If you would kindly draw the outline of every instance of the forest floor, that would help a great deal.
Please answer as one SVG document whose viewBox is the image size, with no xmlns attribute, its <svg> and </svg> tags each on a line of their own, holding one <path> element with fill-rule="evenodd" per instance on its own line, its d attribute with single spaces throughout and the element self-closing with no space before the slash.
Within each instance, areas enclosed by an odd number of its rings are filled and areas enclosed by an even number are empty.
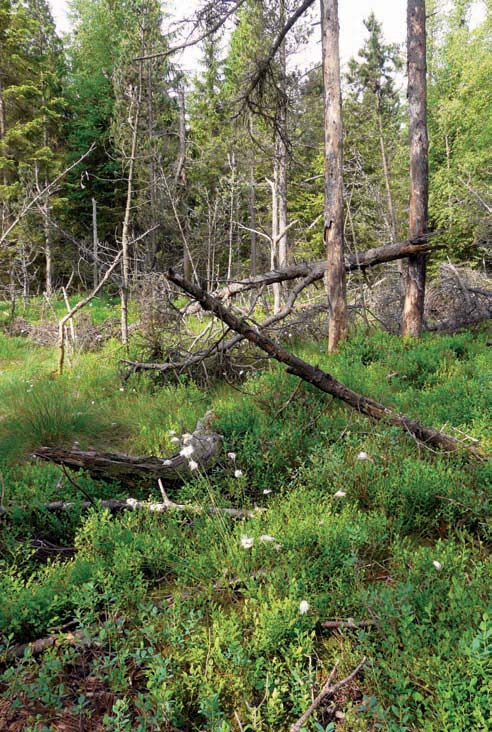
<svg viewBox="0 0 492 732">
<path fill-rule="evenodd" d="M 222 381 L 203 388 L 183 377 L 167 383 L 148 376 L 123 377 L 121 346 L 111 338 L 94 351 L 75 355 L 62 377 L 56 375 L 57 348 L 0 333 L 0 536 L 0 730 L 111 731 L 287 732 L 307 709 L 338 660 L 337 679 L 343 678 L 367 656 L 362 672 L 312 714 L 303 731 L 474 732 L 492 730 L 492 594 L 491 589 L 492 461 L 433 452 L 391 427 L 373 423 L 271 363 L 230 383 Z M 487 455 L 492 454 L 492 332 L 486 328 L 454 335 L 426 335 L 417 343 L 379 332 L 354 334 L 335 356 L 327 356 L 325 343 L 291 342 L 294 352 L 322 367 L 354 389 L 455 436 L 480 440 Z M 97 502 L 108 497 L 160 501 L 158 486 L 105 483 L 30 459 L 34 448 L 44 445 L 93 447 L 137 455 L 169 456 L 181 449 L 174 440 L 192 429 L 209 408 L 215 413 L 214 429 L 224 436 L 224 453 L 216 466 L 170 493 L 178 503 L 258 509 L 252 518 L 236 519 L 217 513 L 127 511 L 112 515 Z M 29 644 L 20 660 L 12 658 L 12 648 L 58 633 L 57 644 L 38 655 Z M 90 311 L 97 325 L 116 313 L 112 301 L 99 299 Z M 43 505 L 61 499 L 76 503 L 70 512 L 49 513 Z M 362 627 L 322 627 L 325 621 L 350 619 Z M 88 494 L 95 504 L 88 512 L 79 506 Z M 27 312 L 26 322 L 34 322 L 40 313 Z M 140 346 L 136 335 L 130 349 L 137 354 Z"/>
</svg>

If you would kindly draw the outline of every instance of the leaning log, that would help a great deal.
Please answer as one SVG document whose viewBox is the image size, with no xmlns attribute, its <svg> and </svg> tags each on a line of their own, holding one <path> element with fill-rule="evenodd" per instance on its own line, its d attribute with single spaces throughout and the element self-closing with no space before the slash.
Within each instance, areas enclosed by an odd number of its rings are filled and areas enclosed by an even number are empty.
<svg viewBox="0 0 492 732">
<path fill-rule="evenodd" d="M 224 300 L 253 289 L 305 277 L 313 277 L 312 282 L 322 279 L 327 267 L 327 263 L 324 259 L 313 263 L 303 262 L 291 265 L 235 282 L 231 282 L 226 286 L 215 290 L 212 294 L 217 300 Z M 392 243 L 368 250 L 355 255 L 346 256 L 345 267 L 347 272 L 358 270 L 362 271 L 373 266 L 420 254 L 430 253 L 436 247 L 431 247 L 428 235 L 414 239 Z M 185 314 L 193 314 L 199 312 L 201 308 L 199 302 L 185 305 L 181 312 Z"/>
<path fill-rule="evenodd" d="M 182 437 L 184 450 L 168 458 L 154 457 L 135 457 L 120 453 L 102 453 L 93 449 L 86 451 L 75 448 L 68 450 L 56 447 L 39 447 L 33 453 L 33 457 L 65 466 L 73 470 L 85 469 L 93 478 L 105 480 L 120 480 L 129 485 L 145 480 L 156 481 L 160 479 L 167 484 L 174 484 L 182 482 L 196 475 L 196 470 L 207 470 L 217 461 L 222 449 L 222 436 L 211 430 L 212 415 L 209 411 L 199 423 L 193 433 Z M 198 465 L 194 471 L 190 466 L 191 459 Z"/>
<path fill-rule="evenodd" d="M 327 373 L 292 354 L 277 342 L 260 332 L 258 327 L 238 317 L 223 305 L 220 301 L 172 270 L 168 270 L 167 278 L 194 298 L 204 310 L 211 312 L 233 330 L 243 336 L 276 360 L 287 365 L 288 371 L 321 390 L 344 402 L 357 411 L 373 419 L 396 427 L 415 438 L 421 444 L 446 451 L 453 452 L 463 449 L 481 458 L 483 454 L 480 447 L 467 445 L 453 437 L 434 428 L 425 426 L 405 415 L 400 414 L 378 402 L 351 389 Z"/>
</svg>

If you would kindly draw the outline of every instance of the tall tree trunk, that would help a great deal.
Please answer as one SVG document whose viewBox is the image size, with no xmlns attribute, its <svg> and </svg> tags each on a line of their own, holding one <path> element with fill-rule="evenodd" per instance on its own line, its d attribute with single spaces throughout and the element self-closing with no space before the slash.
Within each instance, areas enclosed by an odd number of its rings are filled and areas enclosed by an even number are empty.
<svg viewBox="0 0 492 732">
<path fill-rule="evenodd" d="M 93 285 L 94 289 L 97 286 L 99 278 L 99 269 L 98 265 L 99 247 L 98 233 L 97 222 L 97 203 L 95 198 L 92 198 L 92 225 L 93 247 Z"/>
<path fill-rule="evenodd" d="M 324 237 L 327 255 L 327 268 L 326 285 L 330 313 L 328 349 L 331 353 L 335 350 L 340 340 L 345 337 L 347 330 L 347 313 L 343 231 L 343 164 L 341 92 L 339 43 L 338 0 L 320 0 L 321 16 L 323 71 L 325 106 L 324 111 L 325 153 L 325 176 Z"/>
<path fill-rule="evenodd" d="M 286 267 L 288 263 L 288 241 L 287 228 L 288 224 L 287 201 L 287 113 L 287 101 L 286 56 L 285 39 L 281 45 L 279 51 L 280 79 L 278 109 L 278 127 L 276 134 L 277 182 L 278 212 L 278 267 Z M 285 0 L 281 0 L 280 9 L 280 20 L 281 28 L 285 23 Z"/>
<path fill-rule="evenodd" d="M 140 114 L 142 91 L 142 61 L 140 61 L 139 79 L 137 97 L 135 104 L 135 111 L 133 119 L 133 125 L 131 147 L 127 184 L 127 194 L 122 233 L 122 280 L 120 293 L 121 301 L 121 340 L 123 345 L 128 345 L 128 310 L 129 288 L 129 254 L 131 207 L 133 194 L 133 186 L 138 136 L 138 129 Z"/>
<path fill-rule="evenodd" d="M 179 200 L 178 209 L 181 213 L 185 242 L 183 250 L 183 269 L 185 278 L 190 279 L 192 276 L 192 264 L 190 254 L 188 247 L 189 237 L 189 223 L 187 205 L 187 183 L 186 166 L 187 150 L 186 127 L 186 107 L 184 87 L 180 84 L 177 90 L 177 95 L 179 118 L 178 136 L 179 140 L 178 157 L 175 180 L 177 190 L 179 191 Z"/>
<path fill-rule="evenodd" d="M 278 177 L 277 158 L 275 158 L 274 165 L 274 176 L 273 181 L 268 181 L 271 187 L 272 193 L 272 213 L 271 236 L 271 269 L 276 271 L 279 267 L 278 258 L 278 243 L 279 239 L 278 222 L 279 218 L 278 213 L 278 207 L 279 201 L 277 185 L 278 185 Z M 280 310 L 280 283 L 277 282 L 273 284 L 274 304 L 274 314 Z"/>
<path fill-rule="evenodd" d="M 410 238 L 425 234 L 427 230 L 428 214 L 428 143 L 426 109 L 426 19 L 425 0 L 408 0 L 407 11 L 408 94 L 410 146 L 410 185 L 409 234 Z M 426 266 L 426 255 L 419 255 L 409 259 L 407 273 L 405 299 L 402 324 L 402 335 L 416 337 L 421 335 L 423 324 Z"/>
<path fill-rule="evenodd" d="M 4 140 L 6 132 L 6 115 L 2 81 L 0 78 L 0 155 L 6 158 L 6 152 L 4 149 Z M 8 219 L 9 217 L 6 197 L 2 197 L 1 204 L 1 210 L 0 233 L 2 234 L 8 229 Z M 7 167 L 3 165 L 2 176 L 2 184 L 7 187 L 8 184 Z"/>
<path fill-rule="evenodd" d="M 255 166 L 254 152 L 250 162 L 249 197 L 249 218 L 251 230 L 250 239 L 250 272 L 251 276 L 255 276 L 257 272 L 257 245 L 256 222 L 256 191 Z"/>
<path fill-rule="evenodd" d="M 147 87 L 147 131 L 149 143 L 149 165 L 148 169 L 149 183 L 149 204 L 150 210 L 149 233 L 148 244 L 146 249 L 144 258 L 146 271 L 151 271 L 155 260 L 157 248 L 157 233 L 154 228 L 156 224 L 157 216 L 156 173 L 156 165 L 154 143 L 155 138 L 154 121 L 153 94 L 153 76 L 152 74 L 153 64 L 152 60 L 148 62 Z"/>
<path fill-rule="evenodd" d="M 51 232 L 49 198 L 49 193 L 44 206 L 44 228 L 45 250 L 45 266 L 46 270 L 45 275 L 45 291 L 49 298 L 53 292 L 53 258 Z M 46 181 L 45 186 L 48 185 Z"/>
</svg>

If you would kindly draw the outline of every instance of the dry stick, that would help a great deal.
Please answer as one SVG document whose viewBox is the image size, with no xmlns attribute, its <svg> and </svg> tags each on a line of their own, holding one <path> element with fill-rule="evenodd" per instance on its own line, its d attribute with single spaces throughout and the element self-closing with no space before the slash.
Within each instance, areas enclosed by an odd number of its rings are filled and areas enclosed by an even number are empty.
<svg viewBox="0 0 492 732">
<path fill-rule="evenodd" d="M 363 658 L 356 668 L 345 678 L 333 685 L 331 683 L 337 668 L 338 660 L 331 672 L 329 677 L 318 695 L 297 722 L 292 725 L 289 732 L 300 732 L 303 726 L 307 721 L 311 715 L 327 697 L 333 696 L 336 691 L 351 681 L 361 670 L 367 661 L 365 656 Z"/>
<path fill-rule="evenodd" d="M 344 628 L 349 629 L 356 629 L 375 626 L 378 624 L 376 620 L 372 619 L 357 621 L 357 622 L 350 618 L 346 621 L 338 620 L 332 620 L 321 622 L 321 628 L 332 629 Z"/>
<path fill-rule="evenodd" d="M 312 263 L 303 262 L 294 264 L 239 281 L 231 283 L 212 292 L 213 296 L 222 300 L 258 287 L 305 277 L 312 274 L 316 276 L 313 281 L 323 279 L 327 265 L 325 259 Z M 346 257 L 346 271 L 363 271 L 369 267 L 424 253 L 428 253 L 437 248 L 431 246 L 428 240 L 430 235 L 404 241 L 386 244 L 357 254 L 357 256 L 351 255 Z M 186 305 L 181 311 L 185 314 L 193 314 L 200 311 L 200 304 Z"/>
<path fill-rule="evenodd" d="M 58 343 L 59 347 L 59 353 L 58 372 L 62 376 L 65 356 L 65 325 L 68 320 L 72 319 L 76 312 L 77 312 L 92 300 L 102 288 L 113 272 L 121 259 L 123 253 L 121 250 L 115 258 L 113 262 L 104 275 L 98 284 L 90 294 L 78 302 L 68 312 L 59 322 L 59 339 Z"/>
<path fill-rule="evenodd" d="M 172 270 L 168 270 L 167 278 L 197 300 L 203 309 L 213 313 L 234 331 L 240 334 L 278 361 L 287 365 L 288 371 L 323 391 L 343 401 L 356 410 L 374 419 L 396 427 L 411 435 L 421 443 L 452 452 L 462 449 L 479 458 L 484 458 L 482 449 L 472 446 L 465 446 L 458 440 L 436 429 L 423 425 L 419 422 L 397 412 L 372 399 L 354 391 L 327 373 L 292 354 L 277 342 L 261 333 L 259 327 L 237 317 L 218 300 L 207 293 Z"/>
</svg>

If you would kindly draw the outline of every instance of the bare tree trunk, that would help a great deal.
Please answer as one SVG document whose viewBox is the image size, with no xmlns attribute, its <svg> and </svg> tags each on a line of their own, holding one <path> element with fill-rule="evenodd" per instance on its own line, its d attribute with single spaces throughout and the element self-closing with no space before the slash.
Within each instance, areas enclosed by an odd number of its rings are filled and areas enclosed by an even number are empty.
<svg viewBox="0 0 492 732">
<path fill-rule="evenodd" d="M 154 143 L 155 136 L 154 123 L 153 92 L 153 77 L 152 73 L 153 63 L 151 60 L 148 65 L 147 84 L 147 131 L 149 142 L 149 167 L 148 171 L 149 179 L 149 200 L 150 208 L 149 237 L 144 259 L 146 271 L 150 271 L 154 263 L 157 249 L 157 241 L 156 237 L 157 231 L 155 227 L 157 220 L 156 172 L 156 165 Z"/>
<path fill-rule="evenodd" d="M 98 255 L 99 243 L 98 239 L 97 218 L 97 203 L 95 198 L 92 198 L 92 224 L 93 246 L 93 287 L 97 287 L 99 277 L 98 260 Z"/>
<path fill-rule="evenodd" d="M 177 190 L 179 190 L 179 204 L 178 209 L 181 210 L 186 242 L 189 242 L 189 234 L 188 217 L 186 195 L 187 185 L 186 164 L 187 150 L 186 127 L 186 105 L 184 88 L 181 83 L 177 90 L 177 95 L 179 118 L 178 136 L 179 140 L 178 157 L 175 180 Z M 187 243 L 183 249 L 183 269 L 185 277 L 189 279 L 192 277 L 192 264 Z"/>
<path fill-rule="evenodd" d="M 278 243 L 279 239 L 278 222 L 278 205 L 279 201 L 277 188 L 278 182 L 278 161 L 275 157 L 274 166 L 274 176 L 273 181 L 268 181 L 271 187 L 272 193 L 272 213 L 271 236 L 271 267 L 272 271 L 279 269 L 278 256 Z M 273 286 L 274 300 L 274 314 L 280 310 L 280 285 L 277 281 Z"/>
<path fill-rule="evenodd" d="M 234 224 L 235 202 L 235 182 L 236 170 L 235 155 L 233 151 L 229 157 L 229 165 L 231 173 L 230 181 L 229 222 L 229 233 L 228 237 L 229 241 L 227 280 L 230 281 L 232 277 L 233 244 L 234 238 Z"/>
<path fill-rule="evenodd" d="M 256 195 L 255 166 L 254 153 L 250 163 L 249 197 L 249 218 L 251 227 L 250 242 L 250 272 L 251 276 L 255 276 L 257 272 L 257 244 L 256 221 Z"/>
<path fill-rule="evenodd" d="M 127 184 L 127 195 L 123 225 L 122 232 L 122 270 L 121 299 L 121 340 L 123 345 L 128 345 L 128 309 L 129 287 L 129 252 L 130 230 L 131 208 L 133 192 L 133 183 L 137 148 L 138 134 L 138 128 L 140 113 L 142 90 L 142 62 L 140 62 L 139 81 L 133 124 L 131 148 Z"/>
<path fill-rule="evenodd" d="M 287 104 L 286 56 L 285 39 L 279 48 L 280 83 L 278 109 L 278 129 L 276 133 L 277 178 L 278 214 L 278 267 L 284 267 L 288 266 L 288 239 L 287 230 L 288 224 L 287 201 Z M 281 28 L 285 23 L 285 0 L 281 0 L 280 11 L 280 22 Z"/>
<path fill-rule="evenodd" d="M 45 266 L 46 270 L 45 277 L 45 286 L 46 294 L 50 297 L 53 291 L 53 260 L 50 218 L 49 196 L 48 193 L 44 208 L 44 227 L 45 249 Z M 45 186 L 46 188 L 47 182 L 46 181 Z"/>
<path fill-rule="evenodd" d="M 327 256 L 327 269 L 326 284 L 330 314 L 328 347 L 330 352 L 335 350 L 340 340 L 345 337 L 347 330 L 347 313 L 343 231 L 343 164 L 341 90 L 339 48 L 338 0 L 320 0 L 321 16 L 324 91 L 325 99 L 324 121 L 325 137 L 325 216 L 324 234 Z"/>
<path fill-rule="evenodd" d="M 425 0 L 408 0 L 407 11 L 408 89 L 410 148 L 410 187 L 409 232 L 410 238 L 423 235 L 427 232 L 428 209 L 428 143 L 426 111 L 426 19 Z M 426 267 L 426 255 L 419 255 L 409 259 L 407 273 L 405 300 L 403 312 L 402 336 L 420 337 L 423 325 Z"/>
</svg>

